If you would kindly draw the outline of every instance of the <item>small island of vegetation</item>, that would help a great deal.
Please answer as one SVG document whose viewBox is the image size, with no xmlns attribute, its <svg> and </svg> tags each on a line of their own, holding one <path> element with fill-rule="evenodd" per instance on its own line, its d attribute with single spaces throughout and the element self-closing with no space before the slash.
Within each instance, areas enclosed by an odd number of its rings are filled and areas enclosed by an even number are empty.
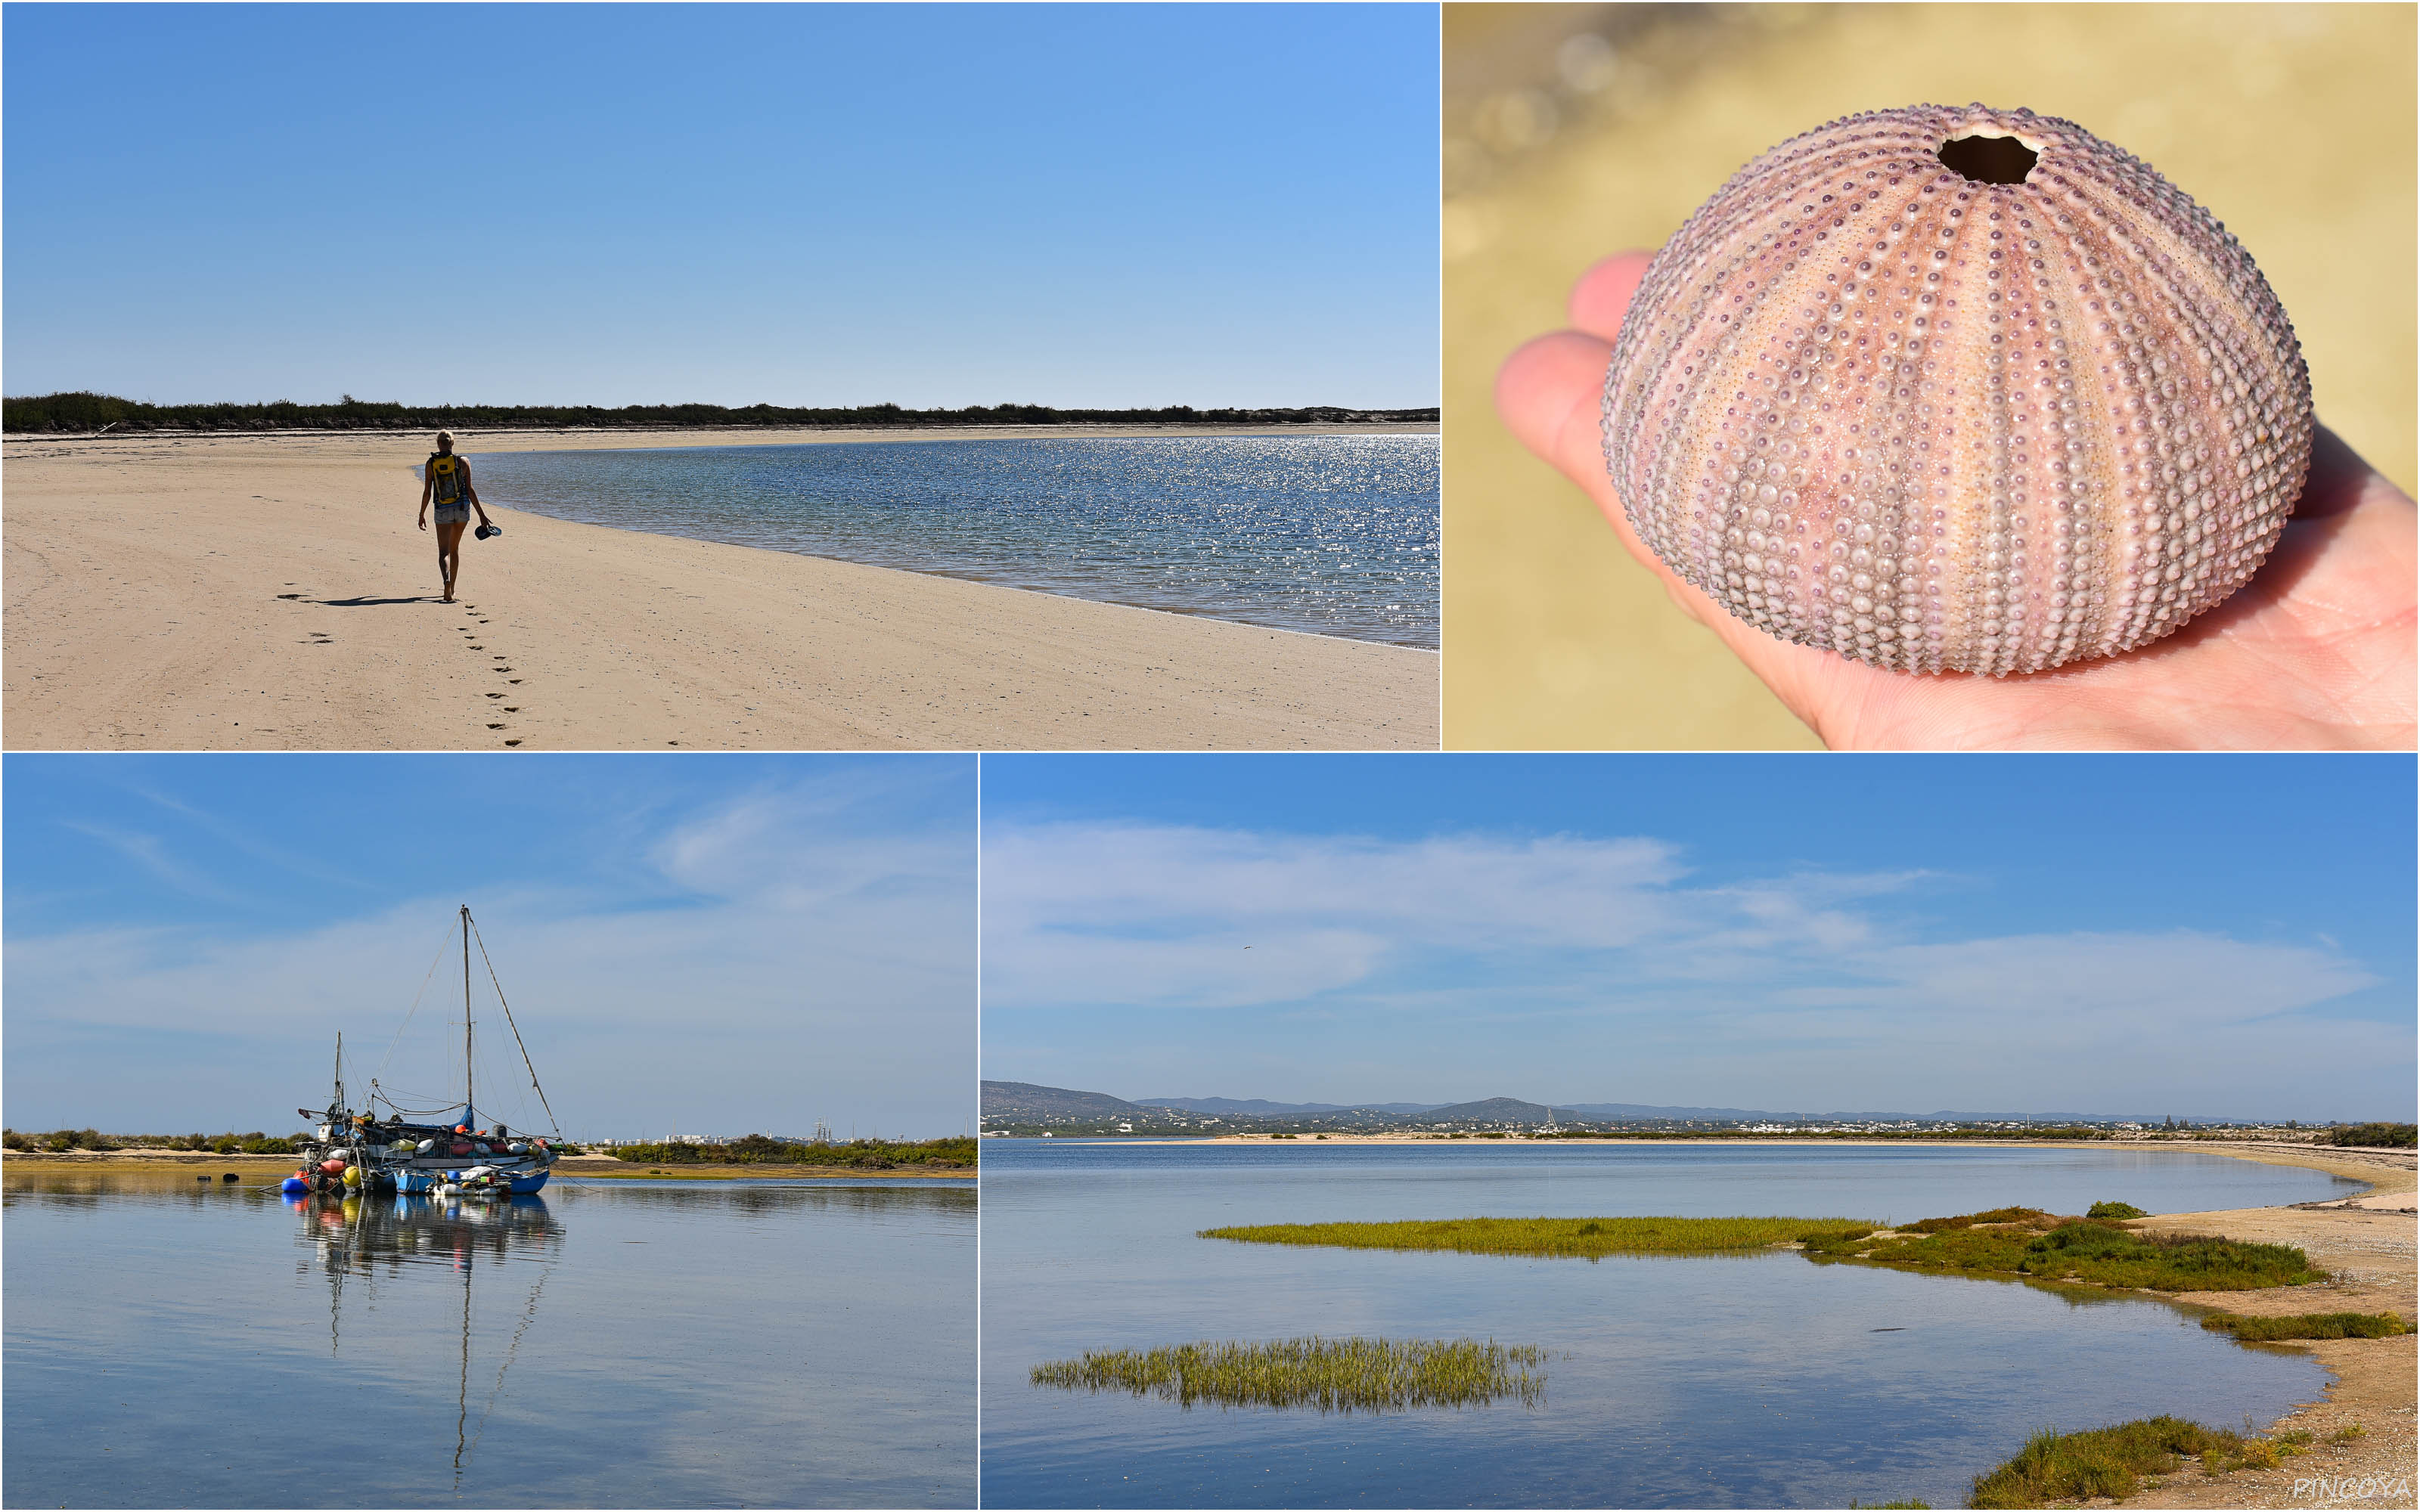
<svg viewBox="0 0 2420 1512">
<path fill-rule="evenodd" d="M 1032 1384 L 1074 1390 L 1122 1391 L 1174 1401 L 1188 1409 L 1200 1401 L 1229 1407 L 1313 1408 L 1324 1412 L 1483 1406 L 1509 1397 L 1534 1409 L 1544 1399 L 1544 1352 L 1538 1348 L 1464 1339 L 1399 1341 L 1362 1337 L 1326 1338 L 1313 1335 L 1265 1343 L 1203 1342 L 1147 1350 L 1089 1351 L 1079 1358 L 1033 1366 Z"/>
<path fill-rule="evenodd" d="M 1854 1220 L 1770 1217 L 1705 1218 L 1643 1217 L 1542 1218 L 1492 1218 L 1372 1223 L 1291 1224 L 1220 1227 L 1200 1231 L 1200 1237 L 1248 1242 L 1377 1249 L 1418 1250 L 1588 1258 L 1624 1254 L 1724 1254 L 1752 1251 L 1791 1243 L 1812 1234 L 1826 1239 L 1858 1237 L 1876 1232 L 1880 1225 Z"/>
<path fill-rule="evenodd" d="M 1819 1261 L 1856 1260 L 1913 1270 L 1948 1271 L 2176 1292 L 2242 1290 L 2307 1284 L 2328 1278 L 2298 1247 L 2192 1235 L 2139 1234 L 2105 1219 L 2059 1217 L 2033 1209 L 2009 1208 L 1885 1227 L 1867 1221 L 1776 1217 L 1463 1218 L 1454 1220 L 1244 1226 L 1200 1230 L 1200 1237 L 1247 1242 L 1400 1250 L 1431 1250 L 1594 1259 L 1612 1255 L 1724 1255 L 1790 1246 Z"/>
<path fill-rule="evenodd" d="M 1906 1269 L 2007 1274 L 2028 1278 L 2174 1292 L 2246 1290 L 2307 1284 L 2328 1279 L 2298 1247 L 2195 1235 L 2137 1233 L 2107 1220 L 2055 1216 L 2035 1209 L 2010 1208 L 1952 1217 L 1928 1219 L 1860 1237 L 1806 1234 L 1800 1240 L 1810 1259 L 1857 1259 Z"/>
</svg>

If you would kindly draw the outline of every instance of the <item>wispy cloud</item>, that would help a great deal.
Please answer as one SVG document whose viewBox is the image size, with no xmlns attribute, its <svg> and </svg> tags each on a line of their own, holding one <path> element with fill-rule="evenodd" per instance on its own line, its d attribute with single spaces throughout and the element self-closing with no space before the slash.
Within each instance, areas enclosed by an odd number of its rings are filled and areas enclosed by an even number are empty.
<svg viewBox="0 0 2420 1512">
<path fill-rule="evenodd" d="M 163 884 L 188 896 L 215 903 L 256 907 L 258 901 L 224 886 L 201 870 L 170 855 L 167 841 L 160 836 L 82 820 L 60 820 L 61 826 L 97 841 L 136 864 Z"/>
<path fill-rule="evenodd" d="M 253 826 L 233 823 L 149 785 L 138 783 L 128 788 L 137 796 L 207 832 L 211 839 L 299 876 L 353 891 L 373 892 L 375 887 L 359 876 L 299 852 L 269 842 Z"/>
<path fill-rule="evenodd" d="M 1447 837 L 1402 841 L 1093 822 L 991 827 L 985 850 L 986 1074 L 1046 1078 L 1049 1067 L 1191 1066 L 1194 1091 L 1215 1066 L 1269 1068 L 1294 1047 L 1291 1072 L 1227 1094 L 1329 1099 L 1481 1095 L 1520 1085 L 1565 1098 L 1778 1106 L 2056 1106 L 2187 1085 L 2214 1096 L 2248 1095 L 2270 1067 L 2410 1061 L 2409 1029 L 2326 1011 L 2381 980 L 2330 941 L 2244 940 L 2215 932 L 2111 929 L 1993 933 L 1970 906 L 1945 923 L 1942 896 L 1988 894 L 1990 879 L 1792 869 L 1768 878 L 1698 880 L 1681 846 L 1656 839 Z M 1392 1066 L 1388 1085 L 1340 1085 L 1330 1074 L 1349 1057 L 1369 1074 Z"/>
<path fill-rule="evenodd" d="M 1368 980 L 1410 959 L 1440 953 L 1582 961 L 1620 954 L 1669 979 L 1730 974 L 1752 952 L 1836 957 L 1880 943 L 1889 932 L 1851 905 L 1909 887 L 1920 873 L 1855 876 L 1804 873 L 1754 884 L 1690 887 L 1676 846 L 1652 839 L 1439 837 L 1402 842 L 1174 827 L 1096 825 L 999 826 L 985 841 L 986 1003 L 1005 1008 L 1072 1000 L 1204 1006 L 1284 1001 Z M 1267 961 L 1224 960 L 1249 945 Z"/>
<path fill-rule="evenodd" d="M 817 1117 L 895 1132 L 954 1132 L 964 1122 L 973 1062 L 973 899 L 971 811 L 933 812 L 861 781 L 768 787 L 701 806 L 630 840 L 653 875 L 612 897 L 580 876 L 556 886 L 464 889 L 556 1107 L 576 1133 L 805 1128 Z M 172 1127 L 256 1127 L 324 1088 L 328 1047 L 339 1028 L 363 1076 L 377 1065 L 429 973 L 458 898 L 386 899 L 376 910 L 308 927 L 237 937 L 207 928 L 88 929 L 10 938 L 7 958 L 11 1119 L 106 1120 L 90 1103 L 118 1078 L 138 1079 L 175 1104 L 146 1111 Z M 443 1089 L 458 1082 L 459 966 L 449 952 L 388 1073 L 390 1088 Z M 473 959 L 475 995 L 496 1036 L 500 1088 L 526 1080 L 493 1012 L 484 971 Z M 147 863 L 175 867 L 124 836 L 101 835 Z M 161 1072 L 170 1056 L 187 1057 L 185 1086 Z"/>
</svg>

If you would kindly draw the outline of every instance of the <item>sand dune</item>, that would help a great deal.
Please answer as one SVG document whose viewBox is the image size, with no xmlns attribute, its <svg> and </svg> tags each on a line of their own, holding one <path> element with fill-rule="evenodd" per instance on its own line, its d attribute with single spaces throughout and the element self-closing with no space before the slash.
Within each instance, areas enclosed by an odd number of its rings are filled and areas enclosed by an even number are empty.
<svg viewBox="0 0 2420 1512">
<path fill-rule="evenodd" d="M 1419 651 L 1264 629 L 802 556 L 591 527 L 491 508 L 504 538 L 465 544 L 460 603 L 441 604 L 433 536 L 413 529 L 424 436 L 299 436 L 8 441 L 5 452 L 5 660 L 0 693 L 8 748 L 1434 748 L 1437 741 L 1437 656 Z M 464 451 L 730 444 L 728 434 L 519 434 L 463 438 Z M 848 439 L 822 433 L 749 436 L 766 442 Z"/>
</svg>

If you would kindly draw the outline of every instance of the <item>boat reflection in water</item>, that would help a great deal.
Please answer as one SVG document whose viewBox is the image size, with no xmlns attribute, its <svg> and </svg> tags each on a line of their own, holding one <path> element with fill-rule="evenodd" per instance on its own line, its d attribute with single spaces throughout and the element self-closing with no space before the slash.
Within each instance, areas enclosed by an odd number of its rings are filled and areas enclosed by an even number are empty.
<svg viewBox="0 0 2420 1512">
<path fill-rule="evenodd" d="M 543 1291 L 561 1255 L 566 1230 L 539 1196 L 471 1201 L 419 1196 L 377 1194 L 365 1197 L 313 1195 L 287 1198 L 287 1205 L 303 1220 L 300 1239 L 329 1281 L 329 1348 L 341 1355 L 348 1287 L 357 1306 L 377 1307 L 383 1285 L 425 1288 L 428 1267 L 448 1266 L 458 1278 L 460 1302 L 457 1431 L 452 1471 L 458 1492 L 525 1335 L 535 1320 Z M 535 1273 L 524 1290 L 515 1270 L 498 1270 L 488 1299 L 516 1308 L 508 1333 L 485 1320 L 474 1337 L 473 1281 L 483 1261 L 498 1267 L 507 1261 L 535 1262 Z M 473 1392 L 473 1352 L 481 1354 L 482 1393 Z M 469 1407 L 475 1395 L 483 1404 L 475 1415 Z M 485 1356 L 495 1355 L 491 1381 Z"/>
</svg>

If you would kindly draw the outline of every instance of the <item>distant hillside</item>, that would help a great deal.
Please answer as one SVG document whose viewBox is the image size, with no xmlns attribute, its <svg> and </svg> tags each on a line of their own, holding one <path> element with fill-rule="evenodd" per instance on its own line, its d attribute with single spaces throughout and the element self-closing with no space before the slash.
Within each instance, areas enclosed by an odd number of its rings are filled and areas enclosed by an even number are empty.
<svg viewBox="0 0 2420 1512">
<path fill-rule="evenodd" d="M 1549 1109 L 1544 1105 L 1503 1097 L 1497 1097 L 1476 1102 L 1450 1104 L 1429 1108 L 1421 1115 L 1423 1121 L 1438 1123 L 1466 1122 L 1518 1123 L 1543 1123 L 1549 1120 Z M 1573 1109 L 1566 1107 L 1560 1111 L 1567 1119 L 1573 1115 Z"/>
<path fill-rule="evenodd" d="M 1130 1117 L 1145 1113 L 1138 1104 L 1102 1094 L 1013 1082 L 985 1080 L 981 1083 L 981 1113 L 985 1119 L 1097 1118 Z"/>
<path fill-rule="evenodd" d="M 1360 409 L 1339 407 L 1198 409 L 1189 406 L 1120 409 L 1062 409 L 1027 404 L 919 410 L 888 404 L 844 408 L 789 408 L 762 404 L 736 409 L 718 405 L 688 404 L 623 407 L 449 405 L 417 406 L 344 398 L 339 404 L 226 403 L 160 406 L 102 394 L 79 392 L 0 399 L 0 429 L 11 434 L 124 433 L 161 430 L 384 430 L 587 428 L 810 427 L 864 428 L 1100 424 L 1423 424 L 1439 420 L 1439 409 Z"/>
<path fill-rule="evenodd" d="M 1284 1103 L 1259 1099 L 1146 1097 L 1132 1100 L 1140 1105 L 1187 1109 L 1193 1112 L 1259 1118 L 1300 1117 L 1306 1115 L 1367 1111 L 1400 1117 L 1425 1112 L 1432 1104 L 1410 1103 L 1394 1103 L 1363 1104 Z"/>
<path fill-rule="evenodd" d="M 2123 1117 L 2156 1125 L 2164 1115 L 1982 1113 L 1948 1110 L 1927 1113 L 1872 1111 L 1815 1113 L 1728 1107 L 1597 1103 L 1544 1104 L 1504 1096 L 1445 1105 L 1402 1102 L 1359 1104 L 1292 1103 L 1258 1099 L 1159 1097 L 1124 1100 L 1099 1093 L 988 1080 L 983 1084 L 983 1116 L 990 1128 L 1016 1124 L 1067 1129 L 1128 1123 L 1134 1133 L 1183 1134 L 1279 1132 L 1296 1129 L 1355 1133 L 1394 1129 L 1417 1132 L 1450 1125 L 1692 1125 L 1910 1123 L 2109 1123 Z M 2193 1124 L 2232 1121 L 2194 1118 Z"/>
<path fill-rule="evenodd" d="M 1575 1113 L 1581 1119 L 1610 1121 L 1749 1121 L 1798 1115 L 1776 1115 L 1761 1110 L 1723 1107 L 1665 1106 L 1608 1103 L 1605 1103 L 1554 1104 L 1559 1115 L 1568 1118 Z"/>
</svg>

